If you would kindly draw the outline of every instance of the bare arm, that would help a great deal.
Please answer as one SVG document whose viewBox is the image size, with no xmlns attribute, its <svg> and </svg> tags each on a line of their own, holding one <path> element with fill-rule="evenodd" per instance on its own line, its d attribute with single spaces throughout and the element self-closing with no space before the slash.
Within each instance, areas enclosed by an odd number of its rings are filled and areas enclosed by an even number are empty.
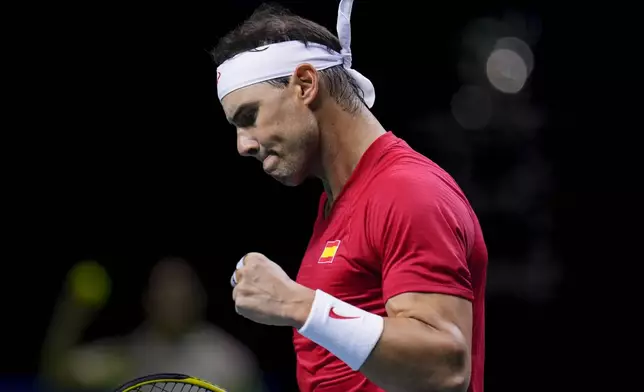
<svg viewBox="0 0 644 392">
<path fill-rule="evenodd" d="M 72 387 L 87 388 L 113 385 L 113 380 L 125 371 L 127 365 L 118 354 L 118 348 L 112 344 L 81 344 L 83 333 L 92 322 L 109 297 L 109 278 L 100 265 L 89 263 L 78 263 L 70 272 L 64 288 L 56 305 L 42 348 L 41 367 L 40 372 L 45 381 L 61 388 Z"/>
</svg>

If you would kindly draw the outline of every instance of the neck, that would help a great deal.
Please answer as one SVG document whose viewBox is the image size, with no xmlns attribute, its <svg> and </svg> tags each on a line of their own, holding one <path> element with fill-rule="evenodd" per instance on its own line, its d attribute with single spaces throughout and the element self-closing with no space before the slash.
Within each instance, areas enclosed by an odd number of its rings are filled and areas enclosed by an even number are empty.
<svg viewBox="0 0 644 392">
<path fill-rule="evenodd" d="M 321 146 L 320 155 L 321 159 L 318 177 L 323 181 L 324 187 L 331 205 L 341 191 L 364 153 L 375 140 L 386 132 L 382 126 L 369 110 L 365 107 L 355 113 L 349 113 L 344 111 L 333 102 L 322 106 L 318 118 L 320 129 Z"/>
</svg>

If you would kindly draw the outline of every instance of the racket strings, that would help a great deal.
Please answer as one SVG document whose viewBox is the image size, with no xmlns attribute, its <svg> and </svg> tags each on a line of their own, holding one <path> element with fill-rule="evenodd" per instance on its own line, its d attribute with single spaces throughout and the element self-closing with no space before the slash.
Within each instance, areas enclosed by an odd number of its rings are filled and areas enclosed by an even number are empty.
<svg viewBox="0 0 644 392">
<path fill-rule="evenodd" d="M 130 391 L 132 392 L 210 392 L 210 391 L 202 387 L 190 384 L 179 382 L 157 382 L 159 383 L 146 384 L 135 388 Z"/>
</svg>

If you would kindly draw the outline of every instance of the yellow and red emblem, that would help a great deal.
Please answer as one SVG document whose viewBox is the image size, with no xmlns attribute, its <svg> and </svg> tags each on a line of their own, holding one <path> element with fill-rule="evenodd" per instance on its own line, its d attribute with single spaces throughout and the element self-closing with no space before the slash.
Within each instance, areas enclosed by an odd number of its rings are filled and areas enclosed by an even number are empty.
<svg viewBox="0 0 644 392">
<path fill-rule="evenodd" d="M 317 263 L 332 263 L 334 259 L 340 245 L 341 241 L 339 239 L 334 241 L 327 241 L 324 249 Z"/>
</svg>

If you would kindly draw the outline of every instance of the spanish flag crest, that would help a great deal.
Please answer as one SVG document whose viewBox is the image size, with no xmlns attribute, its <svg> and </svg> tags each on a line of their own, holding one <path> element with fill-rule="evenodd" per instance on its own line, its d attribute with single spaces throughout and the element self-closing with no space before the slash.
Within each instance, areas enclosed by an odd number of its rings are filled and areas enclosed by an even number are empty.
<svg viewBox="0 0 644 392">
<path fill-rule="evenodd" d="M 341 241 L 339 239 L 334 241 L 327 241 L 324 249 L 317 263 L 332 263 L 334 259 L 340 245 Z"/>
</svg>

